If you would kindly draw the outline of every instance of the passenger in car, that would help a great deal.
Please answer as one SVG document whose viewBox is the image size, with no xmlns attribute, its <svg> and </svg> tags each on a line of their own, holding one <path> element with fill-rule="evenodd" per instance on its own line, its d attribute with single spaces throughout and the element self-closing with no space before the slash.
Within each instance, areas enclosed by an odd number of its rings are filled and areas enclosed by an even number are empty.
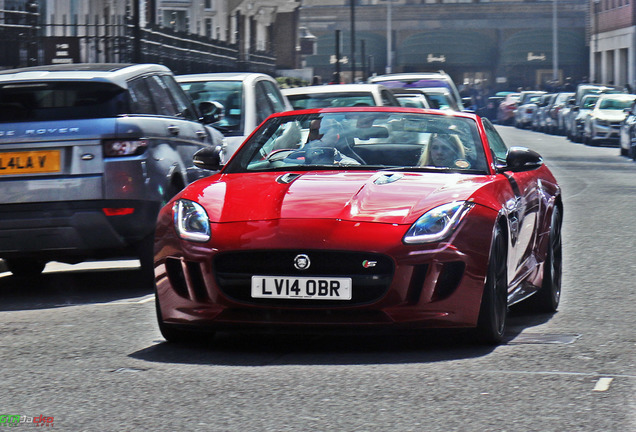
<svg viewBox="0 0 636 432">
<path fill-rule="evenodd" d="M 449 168 L 468 168 L 466 165 L 468 164 L 463 146 L 459 140 L 447 135 L 439 134 L 433 134 L 423 153 L 419 163 L 420 166 L 448 167 Z"/>
</svg>

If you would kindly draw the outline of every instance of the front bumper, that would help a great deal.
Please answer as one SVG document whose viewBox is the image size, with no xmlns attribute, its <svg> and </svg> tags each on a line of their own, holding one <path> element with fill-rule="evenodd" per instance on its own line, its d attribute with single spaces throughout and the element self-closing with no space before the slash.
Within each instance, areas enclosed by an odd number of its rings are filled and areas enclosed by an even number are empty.
<svg viewBox="0 0 636 432">
<path fill-rule="evenodd" d="M 591 129 L 591 134 L 590 139 L 593 141 L 605 142 L 617 144 L 619 143 L 620 135 L 620 124 L 603 125 L 595 123 Z"/>
<path fill-rule="evenodd" d="M 490 210 L 476 206 L 449 242 L 430 245 L 405 246 L 400 240 L 408 227 L 387 224 L 328 221 L 315 222 L 311 231 L 301 231 L 306 222 L 292 221 L 223 224 L 222 231 L 213 234 L 214 244 L 196 244 L 180 240 L 169 223 L 163 223 L 160 215 L 155 246 L 155 275 L 160 312 L 164 323 L 194 328 L 198 330 L 283 328 L 324 329 L 337 327 L 382 328 L 474 327 L 477 322 L 489 254 L 493 217 Z M 353 279 L 353 298 L 349 301 L 251 299 L 249 292 L 251 275 L 265 272 L 271 267 L 269 275 L 294 275 L 290 258 L 299 252 L 322 257 L 317 259 L 321 266 L 317 273 L 302 273 L 314 277 L 350 274 Z M 359 265 L 365 256 L 379 263 L 377 268 L 368 272 Z M 284 269 L 276 262 L 282 259 L 286 261 Z"/>
</svg>

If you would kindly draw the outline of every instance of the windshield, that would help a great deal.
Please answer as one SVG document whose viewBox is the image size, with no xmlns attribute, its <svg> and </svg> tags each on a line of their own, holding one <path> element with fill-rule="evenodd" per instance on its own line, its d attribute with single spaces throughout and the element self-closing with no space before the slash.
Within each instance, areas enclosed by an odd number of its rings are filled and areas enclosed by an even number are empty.
<svg viewBox="0 0 636 432">
<path fill-rule="evenodd" d="M 0 86 L 0 123 L 17 122 L 71 120 L 115 117 L 129 111 L 129 101 L 125 90 L 115 85 L 106 83 L 92 83 L 72 81 L 60 82 L 13 83 Z"/>
<path fill-rule="evenodd" d="M 407 107 L 420 108 L 429 108 L 425 97 L 421 95 L 395 95 L 399 102 L 401 106 Z"/>
<path fill-rule="evenodd" d="M 607 98 L 600 100 L 599 109 L 616 110 L 623 110 L 632 106 L 633 100 L 622 100 Z"/>
<path fill-rule="evenodd" d="M 486 159 L 475 120 L 468 118 L 431 114 L 358 111 L 352 112 L 322 113 L 284 116 L 270 119 L 247 141 L 226 168 L 225 172 L 238 172 L 284 170 L 345 169 L 395 169 L 415 171 L 442 171 L 481 173 L 487 173 Z"/>
<path fill-rule="evenodd" d="M 585 109 L 592 109 L 596 103 L 597 99 L 598 101 L 598 96 L 586 96 L 583 100 L 582 104 L 582 108 Z"/>
<path fill-rule="evenodd" d="M 433 92 L 426 91 L 427 96 L 432 108 L 439 109 L 451 109 L 455 108 L 451 105 L 450 94 L 447 93 Z"/>
<path fill-rule="evenodd" d="M 330 93 L 314 94 L 310 93 L 306 94 L 286 95 L 294 109 L 320 108 L 335 107 L 368 106 L 377 106 L 372 94 L 367 92 L 328 92 Z"/>
<path fill-rule="evenodd" d="M 224 108 L 224 114 L 218 122 L 211 125 L 228 135 L 242 134 L 243 116 L 243 85 L 241 81 L 203 81 L 201 82 L 183 82 L 179 84 L 183 89 L 191 98 L 197 106 L 202 102 L 219 102 Z"/>
</svg>

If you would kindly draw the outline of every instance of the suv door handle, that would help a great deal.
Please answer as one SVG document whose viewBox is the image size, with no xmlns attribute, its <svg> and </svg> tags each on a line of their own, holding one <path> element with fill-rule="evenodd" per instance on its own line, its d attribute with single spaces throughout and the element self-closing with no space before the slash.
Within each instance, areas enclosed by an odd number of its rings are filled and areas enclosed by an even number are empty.
<svg viewBox="0 0 636 432">
<path fill-rule="evenodd" d="M 196 133 L 197 137 L 201 140 L 205 140 L 207 137 L 207 133 L 203 130 L 197 130 Z"/>
<path fill-rule="evenodd" d="M 173 135 L 178 135 L 180 131 L 180 130 L 179 126 L 173 125 L 171 125 L 167 127 L 168 132 Z"/>
</svg>

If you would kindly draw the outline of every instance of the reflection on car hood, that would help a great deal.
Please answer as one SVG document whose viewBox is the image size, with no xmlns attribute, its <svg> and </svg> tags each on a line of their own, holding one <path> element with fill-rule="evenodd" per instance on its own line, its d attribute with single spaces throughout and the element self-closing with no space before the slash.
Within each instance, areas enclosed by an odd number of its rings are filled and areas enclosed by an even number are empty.
<svg viewBox="0 0 636 432">
<path fill-rule="evenodd" d="M 598 110 L 595 114 L 595 118 L 599 120 L 616 121 L 621 121 L 626 118 L 626 114 L 622 111 L 618 110 Z"/>
<path fill-rule="evenodd" d="M 316 171 L 291 176 L 284 172 L 237 174 L 221 174 L 200 181 L 190 186 L 183 193 L 181 197 L 199 202 L 204 206 L 211 221 L 220 223 L 229 222 L 286 219 L 337 219 L 351 221 L 411 224 L 426 211 L 439 205 L 454 201 L 468 199 L 480 186 L 489 181 L 490 176 L 446 173 L 398 173 L 386 181 L 394 172 L 352 172 Z"/>
</svg>

